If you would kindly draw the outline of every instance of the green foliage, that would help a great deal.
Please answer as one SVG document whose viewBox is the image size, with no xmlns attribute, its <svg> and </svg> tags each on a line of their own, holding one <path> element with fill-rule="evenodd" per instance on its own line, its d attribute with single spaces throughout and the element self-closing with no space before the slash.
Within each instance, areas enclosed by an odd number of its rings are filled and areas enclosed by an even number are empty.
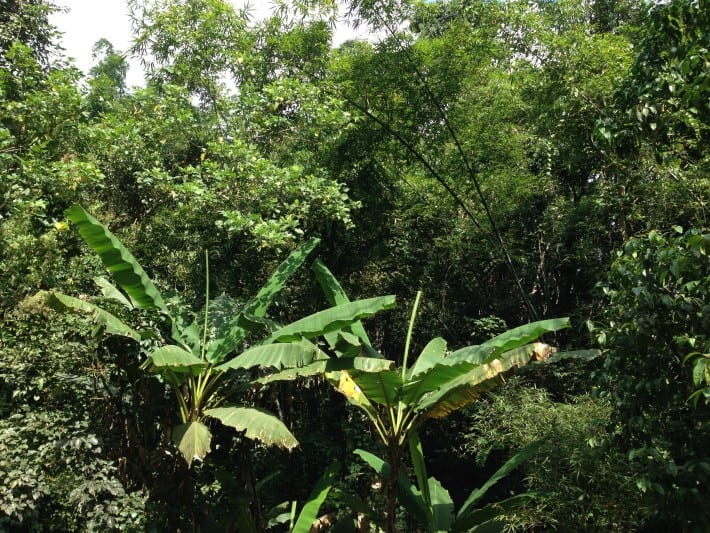
<svg viewBox="0 0 710 533">
<path fill-rule="evenodd" d="M 103 419 L 110 404 L 110 391 L 103 386 L 110 372 L 98 354 L 101 350 L 90 339 L 88 330 L 74 317 L 51 317 L 42 299 L 26 299 L 17 311 L 4 317 L 0 338 L 0 440 L 0 473 L 5 481 L 0 491 L 0 527 L 10 529 L 79 531 L 88 528 L 107 530 L 134 530 L 145 525 L 145 505 L 147 494 L 141 490 L 125 490 L 123 483 L 124 475 L 119 470 L 113 456 L 106 448 L 113 439 Z"/>
<path fill-rule="evenodd" d="M 488 490 L 486 484 L 465 503 L 454 522 L 453 502 L 437 481 L 428 481 L 418 433 L 424 422 L 432 418 L 442 418 L 474 401 L 496 386 L 504 373 L 527 364 L 533 359 L 548 361 L 551 347 L 533 341 L 540 336 L 570 326 L 567 319 L 555 319 L 528 324 L 508 331 L 482 344 L 448 352 L 446 342 L 440 338 L 432 340 L 423 350 L 417 361 L 408 367 L 410 342 L 421 293 L 417 294 L 410 320 L 401 369 L 388 369 L 370 372 L 343 371 L 327 373 L 327 377 L 350 402 L 364 412 L 370 420 L 385 450 L 385 461 L 363 451 L 357 452 L 384 478 L 385 518 L 388 532 L 395 529 L 398 494 L 409 509 L 429 531 L 439 530 L 437 523 L 444 529 L 470 526 L 479 522 L 468 515 L 473 512 L 472 505 Z M 323 265 L 319 263 L 317 270 L 320 282 L 330 301 L 347 301 L 347 297 L 339 283 Z M 410 448 L 419 487 L 415 489 L 400 471 L 405 446 Z M 339 346 L 328 340 L 336 350 L 347 353 L 347 344 L 358 346 L 366 342 L 367 336 L 359 338 L 350 329 L 338 335 L 344 343 Z M 441 515 L 439 504 L 446 506 L 450 504 L 451 510 Z M 508 470 L 504 468 L 493 480 L 503 477 Z M 598 355 L 595 351 L 579 355 L 585 357 Z M 523 461 L 511 460 L 509 469 Z M 432 494 L 442 496 L 442 501 L 434 500 Z"/>
<path fill-rule="evenodd" d="M 127 60 L 121 52 L 114 49 L 110 41 L 103 37 L 93 45 L 92 52 L 92 58 L 99 61 L 89 70 L 89 82 L 90 90 L 87 96 L 88 106 L 93 114 L 104 112 L 126 93 L 126 76 L 129 66 Z"/>
<path fill-rule="evenodd" d="M 440 368 L 450 346 L 481 344 L 530 319 L 526 315 L 572 316 L 577 328 L 556 332 L 555 344 L 588 344 L 589 322 L 611 357 L 580 369 L 561 363 L 528 375 L 537 388 L 507 388 L 462 418 L 457 414 L 419 426 L 427 459 L 413 436 L 405 493 L 419 514 L 409 518 L 402 507 L 387 510 L 401 529 L 444 524 L 507 458 L 553 429 L 552 441 L 478 500 L 479 518 L 513 509 L 489 503 L 529 490 L 547 494 L 512 513 L 513 527 L 545 529 L 706 529 L 707 439 L 708 358 L 703 234 L 647 235 L 652 228 L 707 227 L 708 179 L 707 1 L 547 1 L 347 2 L 342 5 L 350 22 L 377 30 L 369 39 L 331 48 L 337 5 L 330 0 L 279 1 L 270 17 L 258 21 L 223 0 L 130 1 L 136 39 L 132 51 L 148 69 L 147 88 L 125 87 L 126 56 L 106 41 L 96 43 L 93 67 L 85 78 L 63 58 L 48 17 L 56 8 L 49 0 L 7 1 L 0 12 L 0 426 L 7 443 L 1 473 L 15 484 L 1 492 L 3 529 L 53 529 L 257 530 L 295 522 L 296 508 L 331 459 L 347 464 L 343 479 L 334 481 L 323 514 L 387 525 L 372 509 L 384 509 L 397 493 L 371 489 L 371 473 L 350 452 L 370 448 L 390 463 L 387 449 L 374 450 L 372 416 L 385 419 L 404 402 L 426 405 L 469 398 L 454 373 L 476 374 L 464 361 Z M 132 299 L 105 280 L 91 281 L 102 272 L 99 258 L 86 253 L 63 211 L 74 204 L 89 205 L 151 274 L 158 306 Z M 322 312 L 322 295 L 291 255 L 289 281 L 268 277 L 299 242 L 321 236 L 321 254 L 343 282 L 342 288 L 321 264 L 313 267 L 333 309 Z M 210 454 L 189 469 L 171 441 L 178 389 L 184 398 L 236 396 L 244 406 L 201 405 L 223 419 L 192 417 L 186 401 L 181 443 L 187 456 Z M 268 425 L 254 405 L 271 409 L 302 445 L 294 453 L 254 444 L 242 434 L 249 419 Z M 407 336 L 409 309 L 420 287 L 427 291 L 416 330 Z M 321 377 L 325 374 L 346 391 L 361 409 L 349 412 Z M 636 235 L 610 272 L 607 297 L 594 291 L 625 240 Z M 404 305 L 391 311 L 392 297 L 348 303 L 351 295 L 397 294 Z M 208 373 L 221 376 L 217 389 L 196 394 Z M 278 468 L 283 479 L 304 479 L 303 484 L 266 483 Z M 84 316 L 50 314 L 47 307 L 75 309 Z M 460 434 L 467 436 L 461 460 L 452 452 Z M 591 384 L 585 369 L 596 368 L 603 381 Z M 484 357 L 472 348 L 451 359 Z M 147 380 L 141 362 L 159 375 Z"/>
<path fill-rule="evenodd" d="M 56 30 L 49 22 L 50 15 L 58 10 L 58 6 L 52 2 L 43 0 L 32 0 L 28 1 L 16 0 L 6 0 L 3 4 L 3 9 L 0 15 L 0 67 L 6 68 L 6 54 L 15 43 L 21 43 L 29 48 L 39 63 L 46 65 L 49 61 L 51 52 L 55 49 Z"/>
<path fill-rule="evenodd" d="M 547 440 L 521 468 L 520 485 L 539 496 L 508 516 L 508 523 L 517 530 L 535 528 L 564 530 L 582 528 L 597 530 L 612 529 L 634 530 L 638 528 L 643 513 L 648 511 L 632 482 L 633 472 L 624 457 L 619 456 L 607 440 L 611 419 L 611 408 L 606 401 L 590 396 L 581 396 L 566 402 L 555 401 L 547 391 L 523 379 L 516 378 L 465 410 L 454 423 L 452 448 L 460 450 L 462 462 L 469 461 L 484 469 L 502 453 L 520 448 L 542 438 Z M 506 488 L 494 493 L 500 497 L 510 489 Z"/>
<path fill-rule="evenodd" d="M 694 391 L 697 381 L 683 360 L 691 353 L 706 354 L 710 349 L 708 334 L 710 328 L 707 290 L 710 271 L 708 256 L 710 237 L 696 229 L 684 232 L 677 226 L 672 234 L 664 235 L 655 231 L 628 241 L 618 254 L 603 288 L 609 302 L 603 315 L 607 323 L 598 330 L 598 338 L 609 351 L 601 376 L 613 404 L 615 420 L 622 424 L 621 445 L 638 469 L 637 487 L 658 503 L 648 521 L 684 528 L 705 527 L 708 522 L 708 513 L 697 513 L 698 505 L 707 498 L 707 481 L 710 470 L 710 461 L 705 444 L 708 438 L 708 404 L 703 402 L 695 408 L 688 399 Z"/>
<path fill-rule="evenodd" d="M 238 324 L 238 315 L 228 329 L 220 331 L 224 336 L 217 339 L 217 348 L 210 348 L 208 341 L 208 300 L 204 313 L 204 336 L 200 341 L 198 323 L 186 324 L 170 310 L 161 294 L 135 258 L 113 234 L 78 205 L 67 210 L 67 215 L 78 227 L 80 233 L 92 250 L 98 254 L 105 266 L 131 301 L 105 281 L 101 284 L 108 288 L 111 295 L 132 309 L 157 309 L 162 313 L 175 345 L 164 345 L 152 351 L 142 365 L 150 371 L 159 375 L 173 387 L 178 401 L 182 423 L 173 430 L 173 438 L 189 467 L 195 459 L 201 460 L 210 452 L 211 431 L 202 423 L 206 417 L 214 417 L 224 424 L 245 432 L 245 436 L 291 449 L 298 443 L 284 425 L 272 415 L 252 408 L 226 407 L 215 409 L 228 397 L 218 392 L 224 372 L 237 366 L 218 365 L 237 347 L 247 334 L 246 330 Z M 258 318 L 263 317 L 272 298 L 283 286 L 286 280 L 301 264 L 318 242 L 311 241 L 295 252 L 276 271 L 256 298 L 243 309 L 241 314 L 250 313 Z M 80 311 L 93 313 L 93 319 L 106 328 L 108 333 L 126 335 L 137 341 L 136 333 L 114 316 L 81 301 L 58 294 L 53 297 L 61 306 Z M 312 347 L 308 362 L 313 359 L 316 349 Z"/>
</svg>

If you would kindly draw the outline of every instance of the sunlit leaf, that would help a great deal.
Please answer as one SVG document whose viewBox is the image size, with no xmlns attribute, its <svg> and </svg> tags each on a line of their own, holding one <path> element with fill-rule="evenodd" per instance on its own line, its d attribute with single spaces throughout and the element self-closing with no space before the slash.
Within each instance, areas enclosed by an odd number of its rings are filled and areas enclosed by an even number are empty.
<svg viewBox="0 0 710 533">
<path fill-rule="evenodd" d="M 298 442 L 285 425 L 276 416 L 261 409 L 245 407 L 222 407 L 205 410 L 206 415 L 218 419 L 225 425 L 244 432 L 246 437 L 270 445 L 275 445 L 290 450 L 298 446 Z"/>
<path fill-rule="evenodd" d="M 173 372 L 181 374 L 199 374 L 203 369 L 207 368 L 208 363 L 195 356 L 191 353 L 178 346 L 172 345 L 167 345 L 157 349 L 148 356 L 151 363 L 151 371 L 158 372 L 167 369 Z"/>
<path fill-rule="evenodd" d="M 264 343 L 271 342 L 297 340 L 301 338 L 312 338 L 342 329 L 346 326 L 384 310 L 393 308 L 395 304 L 395 296 L 379 297 L 355 301 L 324 310 L 291 323 L 273 333 Z"/>
<path fill-rule="evenodd" d="M 47 304 L 54 309 L 60 311 L 67 309 L 84 312 L 91 315 L 97 331 L 103 329 L 107 334 L 127 336 L 135 340 L 141 340 L 141 335 L 114 315 L 91 303 L 81 299 L 66 295 L 61 293 L 54 292 L 48 294 Z"/>
<path fill-rule="evenodd" d="M 262 345 L 251 348 L 234 358 L 214 368 L 219 371 L 225 371 L 229 369 L 260 367 L 258 368 L 273 368 L 279 370 L 292 367 L 303 367 L 311 363 L 316 355 L 317 349 L 314 344 L 296 343 L 276 343 L 274 344 Z"/>
<path fill-rule="evenodd" d="M 134 306 L 145 309 L 157 308 L 168 314 L 167 308 L 162 296 L 131 252 L 105 227 L 79 205 L 74 205 L 65 211 L 66 217 L 76 225 L 81 235 L 89 246 L 100 258 L 121 288 L 127 292 Z"/>
<path fill-rule="evenodd" d="M 210 450 L 211 434 L 208 428 L 203 424 L 196 421 L 192 421 L 173 428 L 173 440 L 183 456 L 189 468 L 194 460 L 203 460 Z"/>
</svg>

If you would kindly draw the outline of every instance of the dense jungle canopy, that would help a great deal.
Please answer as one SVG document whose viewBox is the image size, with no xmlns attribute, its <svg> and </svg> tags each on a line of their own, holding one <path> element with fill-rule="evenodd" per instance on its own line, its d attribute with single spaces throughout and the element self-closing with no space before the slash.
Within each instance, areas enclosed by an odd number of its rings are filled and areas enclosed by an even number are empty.
<svg viewBox="0 0 710 533">
<path fill-rule="evenodd" d="M 134 31 L 130 50 L 118 50 L 105 38 L 94 44 L 94 67 L 81 73 L 65 55 L 51 17 L 62 0 L 0 0 L 0 531 L 710 531 L 710 44 L 710 5 L 707 0 L 413 0 L 280 0 L 264 20 L 223 0 L 126 0 Z M 368 30 L 371 38 L 332 45 L 335 26 L 341 20 Z M 146 68 L 145 86 L 127 87 L 129 58 Z"/>
</svg>

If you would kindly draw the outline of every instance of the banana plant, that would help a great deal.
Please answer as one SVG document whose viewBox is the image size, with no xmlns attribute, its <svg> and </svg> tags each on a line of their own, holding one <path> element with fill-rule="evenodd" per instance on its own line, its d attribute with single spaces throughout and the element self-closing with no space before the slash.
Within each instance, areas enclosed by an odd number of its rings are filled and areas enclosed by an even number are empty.
<svg viewBox="0 0 710 533">
<path fill-rule="evenodd" d="M 502 519 L 505 515 L 515 511 L 534 499 L 538 495 L 531 493 L 519 494 L 498 502 L 477 506 L 489 489 L 532 456 L 545 441 L 541 440 L 533 443 L 518 452 L 505 463 L 481 486 L 473 490 L 457 512 L 453 501 L 449 493 L 435 477 L 426 477 L 420 443 L 416 443 L 411 452 L 412 463 L 422 468 L 422 477 L 418 477 L 418 484 L 426 480 L 426 485 L 414 485 L 401 471 L 397 476 L 397 486 L 399 501 L 408 513 L 425 526 L 427 531 L 442 532 L 493 532 L 503 531 L 505 524 Z M 391 466 L 384 460 L 365 450 L 358 449 L 353 452 L 362 459 L 383 479 L 391 475 Z M 386 518 L 378 521 L 386 522 Z"/>
<path fill-rule="evenodd" d="M 394 297 L 382 297 L 352 302 L 310 316 L 283 327 L 274 326 L 265 319 L 267 309 L 274 296 L 281 290 L 290 276 L 302 265 L 318 244 L 317 238 L 310 240 L 294 251 L 274 272 L 255 297 L 234 314 L 227 313 L 225 299 L 209 300 L 209 276 L 207 280 L 205 310 L 191 321 L 187 321 L 168 303 L 130 251 L 105 227 L 80 206 L 74 205 L 65 212 L 90 248 L 98 255 L 119 287 L 102 278 L 98 280 L 104 295 L 131 309 L 157 310 L 169 334 L 170 341 L 150 352 L 142 366 L 151 373 L 159 375 L 175 392 L 181 423 L 173 428 L 172 438 L 190 468 L 194 460 L 201 460 L 209 453 L 212 435 L 206 421 L 213 418 L 253 439 L 290 450 L 298 445 L 298 441 L 277 417 L 261 409 L 228 403 L 233 391 L 226 385 L 240 374 L 236 370 L 250 367 L 241 363 L 257 360 L 260 366 L 276 370 L 316 365 L 324 370 L 347 368 L 362 371 L 381 370 L 392 363 L 388 361 L 371 362 L 365 358 L 351 357 L 334 363 L 311 339 L 348 327 L 352 323 L 394 306 Z M 139 340 L 150 337 L 154 332 L 136 330 L 103 308 L 86 300 L 59 293 L 52 293 L 49 302 L 58 310 L 72 310 L 91 314 L 98 330 Z M 261 328 L 266 323 L 276 329 L 259 343 L 236 355 L 250 331 Z M 219 311 L 222 321 L 209 323 L 210 309 Z"/>
<path fill-rule="evenodd" d="M 588 350 L 553 354 L 554 348 L 536 340 L 541 336 L 570 326 L 567 318 L 543 320 L 514 328 L 482 344 L 449 351 L 445 339 L 437 338 L 430 341 L 413 364 L 409 365 L 410 342 L 421 291 L 416 297 L 409 324 L 401 367 L 384 369 L 377 372 L 363 372 L 357 369 L 343 369 L 325 372 L 326 377 L 348 401 L 364 412 L 371 422 L 384 447 L 385 461 L 363 451 L 358 453 L 380 472 L 384 483 L 385 515 L 387 532 L 395 531 L 395 518 L 399 497 L 407 498 L 426 531 L 457 530 L 470 526 L 475 497 L 464 505 L 458 516 L 453 516 L 453 506 L 439 482 L 427 477 L 418 431 L 427 420 L 446 416 L 472 402 L 501 383 L 504 374 L 512 369 L 530 364 L 545 364 L 564 358 L 591 358 L 599 354 L 597 350 Z M 329 333 L 331 344 L 335 343 L 342 352 L 357 350 L 363 353 L 376 353 L 358 322 L 342 330 Z M 326 266 L 316 260 L 314 268 L 319 281 L 332 303 L 346 303 L 347 296 Z M 403 455 L 408 447 L 419 489 L 415 489 L 402 475 Z"/>
</svg>

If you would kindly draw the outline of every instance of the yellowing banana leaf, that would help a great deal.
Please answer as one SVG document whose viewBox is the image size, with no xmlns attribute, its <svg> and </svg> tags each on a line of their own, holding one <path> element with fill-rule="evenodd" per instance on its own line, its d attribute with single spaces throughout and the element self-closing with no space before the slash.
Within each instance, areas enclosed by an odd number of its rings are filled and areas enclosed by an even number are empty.
<svg viewBox="0 0 710 533">
<path fill-rule="evenodd" d="M 352 378 L 354 380 L 370 401 L 390 407 L 396 405 L 399 399 L 399 393 L 403 383 L 400 372 L 393 370 L 373 372 L 368 373 L 364 372 L 351 372 Z"/>
<path fill-rule="evenodd" d="M 298 446 L 298 441 L 283 423 L 276 416 L 261 409 L 245 407 L 222 407 L 205 410 L 206 415 L 220 420 L 224 425 L 235 428 L 236 430 L 245 432 L 245 436 L 253 440 L 257 440 L 268 445 L 275 445 L 290 450 Z"/>
<path fill-rule="evenodd" d="M 534 352 L 534 347 L 531 343 L 500 355 L 498 359 L 479 365 L 473 365 L 469 363 L 462 363 L 454 367 L 438 366 L 433 368 L 425 375 L 428 382 L 427 387 L 431 392 L 422 395 L 420 390 L 416 393 L 419 398 L 415 409 L 429 418 L 443 417 L 477 399 L 482 394 L 495 387 L 498 383 L 498 376 L 503 373 L 515 367 L 521 367 L 529 362 Z M 458 370 L 458 374 L 441 370 L 446 368 Z M 434 385 L 439 385 L 433 390 Z"/>
<path fill-rule="evenodd" d="M 339 371 L 339 376 L 337 390 L 345 396 L 347 400 L 355 405 L 365 408 L 371 407 L 371 404 L 367 396 L 356 382 L 351 377 L 347 370 Z"/>
<path fill-rule="evenodd" d="M 443 364 L 456 364 L 464 361 L 478 364 L 490 361 L 496 358 L 502 353 L 506 352 L 516 347 L 530 343 L 537 339 L 543 334 L 569 327 L 570 323 L 568 318 L 560 318 L 538 321 L 520 326 L 507 331 L 480 345 L 467 347 L 454 351 L 444 359 Z"/>
</svg>

